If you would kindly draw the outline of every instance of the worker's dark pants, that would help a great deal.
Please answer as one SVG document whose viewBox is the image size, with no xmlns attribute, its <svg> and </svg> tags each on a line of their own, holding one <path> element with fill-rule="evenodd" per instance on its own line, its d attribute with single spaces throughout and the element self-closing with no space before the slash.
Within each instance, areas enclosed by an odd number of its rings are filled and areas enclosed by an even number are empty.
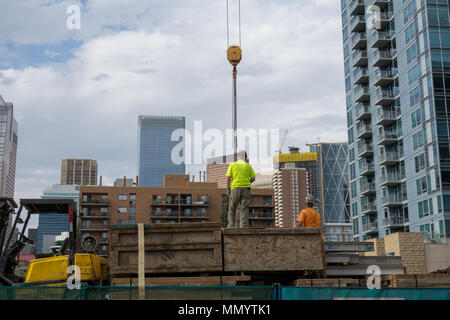
<svg viewBox="0 0 450 320">
<path fill-rule="evenodd" d="M 250 188 L 241 188 L 237 187 L 232 189 L 230 194 L 228 216 L 228 228 L 233 228 L 237 227 L 236 220 L 236 210 L 238 205 L 240 204 L 240 211 L 239 213 L 240 217 L 240 221 L 239 225 L 241 228 L 248 227 L 248 216 L 249 212 L 248 207 L 250 200 Z"/>
</svg>

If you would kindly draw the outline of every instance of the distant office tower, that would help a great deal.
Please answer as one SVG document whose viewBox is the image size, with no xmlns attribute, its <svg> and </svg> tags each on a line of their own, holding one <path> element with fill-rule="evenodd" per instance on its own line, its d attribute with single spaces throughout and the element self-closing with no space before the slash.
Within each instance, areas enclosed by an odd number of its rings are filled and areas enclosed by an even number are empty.
<svg viewBox="0 0 450 320">
<path fill-rule="evenodd" d="M 174 116 L 138 116 L 138 170 L 139 186 L 162 187 L 165 174 L 185 174 L 184 151 L 184 141 L 172 141 L 172 135 L 175 130 L 180 129 L 185 129 L 185 118 Z M 177 159 L 171 158 L 173 153 Z M 180 158 L 184 160 L 177 163 Z M 181 144 L 182 148 L 178 148 Z"/>
<path fill-rule="evenodd" d="M 35 244 L 37 253 L 46 253 L 50 252 L 50 247 L 54 245 L 56 236 L 58 236 L 63 232 L 69 231 L 69 215 L 68 214 L 43 214 L 39 215 L 39 222 L 37 230 L 37 240 Z M 80 190 L 80 185 L 65 185 L 57 184 L 48 188 L 43 191 L 42 199 L 73 199 L 78 207 Z"/>
<path fill-rule="evenodd" d="M 13 104 L 9 102 L 5 102 L 0 94 L 0 196 L 5 197 L 14 198 L 15 181 L 16 161 L 18 137 L 18 126 L 13 114 Z M 12 218 L 10 217 L 6 235 L 7 237 L 12 230 Z"/>
<path fill-rule="evenodd" d="M 97 180 L 98 168 L 97 161 L 89 159 L 66 159 L 62 160 L 61 173 L 61 184 L 66 185 L 97 185 Z"/>
<path fill-rule="evenodd" d="M 5 102 L 0 95 L 0 194 L 1 196 L 13 198 L 14 196 L 16 162 L 18 135 L 18 126 L 13 114 L 13 103 Z"/>
<path fill-rule="evenodd" d="M 350 173 L 350 199 L 355 239 L 362 240 L 373 238 L 382 238 L 386 235 L 398 232 L 422 232 L 425 238 L 438 241 L 450 236 L 450 121 L 450 44 L 449 1 L 393 0 L 389 1 L 367 0 L 342 0 L 342 23 Z M 375 15 L 368 13 L 375 8 Z"/>
<path fill-rule="evenodd" d="M 295 222 L 301 210 L 305 208 L 305 199 L 307 195 L 308 184 L 307 181 L 307 170 L 303 168 L 295 168 L 293 164 L 290 168 L 283 168 L 276 171 L 273 175 L 273 186 L 275 202 L 275 226 L 280 227 L 295 227 Z"/>
<path fill-rule="evenodd" d="M 308 186 L 307 193 L 313 197 L 316 201 L 316 209 L 320 212 L 320 205 L 319 188 L 320 190 L 319 181 L 319 164 L 317 154 L 317 152 L 299 152 L 299 148 L 295 147 L 289 147 L 289 153 L 283 154 L 278 154 L 273 157 L 273 166 L 276 171 L 282 168 L 305 168 L 307 172 Z"/>
<path fill-rule="evenodd" d="M 351 221 L 349 195 L 348 172 L 348 143 L 318 143 L 310 145 L 310 151 L 318 153 L 319 169 L 319 183 L 320 207 L 322 208 L 323 222 L 326 228 L 325 234 L 328 241 L 353 241 L 352 223 Z"/>
</svg>

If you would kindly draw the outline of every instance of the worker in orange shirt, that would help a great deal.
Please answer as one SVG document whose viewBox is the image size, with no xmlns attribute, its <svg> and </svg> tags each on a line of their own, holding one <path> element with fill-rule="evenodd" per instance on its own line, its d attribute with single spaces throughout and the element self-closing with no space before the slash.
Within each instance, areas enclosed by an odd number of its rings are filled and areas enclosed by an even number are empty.
<svg viewBox="0 0 450 320">
<path fill-rule="evenodd" d="M 308 195 L 305 200 L 307 207 L 301 211 L 297 219 L 296 220 L 296 227 L 312 228 L 316 228 L 320 227 L 320 215 L 314 208 L 313 210 L 314 204 L 314 198 L 309 195 Z"/>
</svg>

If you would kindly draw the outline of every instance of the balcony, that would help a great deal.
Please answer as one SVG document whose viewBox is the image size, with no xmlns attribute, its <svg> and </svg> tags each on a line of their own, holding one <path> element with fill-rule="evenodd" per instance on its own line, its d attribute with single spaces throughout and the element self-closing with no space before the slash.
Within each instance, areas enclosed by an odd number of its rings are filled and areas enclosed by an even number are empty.
<svg viewBox="0 0 450 320">
<path fill-rule="evenodd" d="M 378 137 L 378 145 L 391 145 L 397 143 L 400 138 L 401 135 L 398 133 L 397 132 L 384 130 Z"/>
<path fill-rule="evenodd" d="M 206 213 L 194 213 L 196 212 L 190 213 L 184 213 L 180 214 L 177 212 L 170 213 L 158 212 L 151 212 L 150 217 L 151 218 L 173 219 L 193 219 L 191 220 L 199 219 L 203 219 L 208 218 L 208 214 Z"/>
<path fill-rule="evenodd" d="M 267 208 L 271 208 L 275 206 L 274 205 L 272 202 L 267 202 L 263 203 L 258 203 L 260 204 L 256 203 L 257 204 L 253 203 L 251 203 L 247 206 L 250 208 L 265 208 L 263 207 Z"/>
<path fill-rule="evenodd" d="M 364 215 L 373 213 L 377 213 L 377 208 L 374 202 L 369 202 L 367 203 L 362 205 L 361 208 L 361 214 Z"/>
<path fill-rule="evenodd" d="M 354 84 L 367 84 L 369 81 L 369 73 L 367 68 L 363 68 L 359 67 L 357 69 L 356 67 L 353 73 Z"/>
<path fill-rule="evenodd" d="M 369 175 L 373 175 L 375 171 L 373 163 L 365 163 L 359 168 L 360 170 L 360 175 L 363 176 Z"/>
<path fill-rule="evenodd" d="M 389 4 L 390 0 L 371 0 L 368 2 L 368 6 L 370 9 L 370 6 L 375 5 L 379 7 L 382 10 L 387 7 L 389 6 Z"/>
<path fill-rule="evenodd" d="M 98 214 L 92 215 L 93 214 L 90 214 L 86 215 L 82 215 L 81 218 L 84 219 L 109 219 L 109 216 L 105 215 Z"/>
<path fill-rule="evenodd" d="M 366 138 L 371 136 L 372 134 L 372 129 L 371 125 L 367 124 L 362 124 L 364 125 L 357 126 L 357 137 L 358 139 L 362 138 Z"/>
<path fill-rule="evenodd" d="M 355 87 L 355 101 L 356 103 L 363 102 L 369 102 L 370 100 L 370 91 L 368 86 L 363 86 L 359 85 Z"/>
<path fill-rule="evenodd" d="M 365 50 L 355 50 L 352 55 L 353 63 L 353 67 L 362 67 L 367 66 L 368 62 L 368 58 L 367 51 Z"/>
<path fill-rule="evenodd" d="M 367 43 L 367 37 L 365 32 L 357 32 L 352 35 L 352 48 L 353 50 L 360 49 L 366 49 Z"/>
<path fill-rule="evenodd" d="M 365 31 L 366 27 L 366 23 L 365 16 L 364 14 L 360 15 L 355 15 L 351 18 L 350 22 L 351 32 L 356 32 Z"/>
<path fill-rule="evenodd" d="M 371 118 L 371 111 L 370 104 L 362 103 L 358 103 L 355 108 L 355 112 L 356 120 L 358 121 Z"/>
<path fill-rule="evenodd" d="M 376 96 L 375 97 L 376 105 L 381 105 L 386 106 L 394 104 L 397 97 L 399 93 L 398 87 L 394 87 L 391 89 L 383 89 L 377 90 Z"/>
<path fill-rule="evenodd" d="M 382 110 L 383 111 L 377 114 L 377 125 L 389 125 L 393 123 L 398 120 L 398 119 L 401 115 L 400 110 L 400 108 L 394 108 L 396 109 L 392 109 Z"/>
<path fill-rule="evenodd" d="M 373 38 L 373 42 L 371 47 L 374 48 L 385 48 L 389 45 L 390 45 L 394 37 L 394 32 L 390 31 L 376 31 L 372 33 Z"/>
<path fill-rule="evenodd" d="M 382 30 L 389 26 L 394 15 L 393 16 L 393 12 L 389 11 L 384 11 L 386 12 L 380 12 L 379 16 L 376 16 L 376 14 L 374 14 L 373 18 L 378 20 L 373 20 L 375 27 L 380 28 L 380 30 Z"/>
<path fill-rule="evenodd" d="M 388 195 L 381 198 L 383 208 L 384 207 L 398 207 L 403 205 L 403 202 L 407 199 L 403 199 L 403 197 L 399 196 Z"/>
<path fill-rule="evenodd" d="M 400 154 L 397 152 L 385 152 L 379 155 L 379 164 L 382 165 L 391 165 L 399 163 L 400 159 Z"/>
<path fill-rule="evenodd" d="M 382 221 L 383 226 L 385 227 L 389 227 L 393 228 L 398 227 L 403 227 L 409 222 L 403 217 L 392 217 L 390 218 L 384 218 Z"/>
<path fill-rule="evenodd" d="M 362 157 L 369 156 L 373 155 L 373 145 L 371 144 L 364 144 L 360 146 L 358 146 L 358 153 L 359 157 Z"/>
<path fill-rule="evenodd" d="M 383 87 L 392 85 L 396 76 L 391 70 L 382 70 L 378 68 L 375 70 L 374 77 L 374 85 L 377 86 L 383 86 Z"/>
<path fill-rule="evenodd" d="M 207 201 L 188 201 L 185 199 L 180 199 L 182 200 L 176 199 L 172 200 L 156 199 L 157 200 L 152 200 L 150 204 L 152 206 L 163 206 L 167 207 L 174 206 L 181 206 L 183 207 L 188 206 L 205 207 L 209 206 Z"/>
<path fill-rule="evenodd" d="M 349 9 L 350 15 L 356 15 L 363 14 L 365 13 L 365 9 L 364 0 L 353 0 L 350 2 Z"/>
<path fill-rule="evenodd" d="M 401 184 L 402 179 L 405 179 L 398 173 L 389 173 L 385 175 L 381 175 L 380 180 L 380 185 L 383 186 L 393 186 Z"/>
<path fill-rule="evenodd" d="M 396 56 L 396 51 L 395 49 L 385 50 L 380 50 L 376 49 L 374 52 L 374 61 L 373 66 L 376 67 L 385 67 L 391 65 L 395 56 Z"/>
<path fill-rule="evenodd" d="M 271 220 L 275 219 L 275 218 L 274 214 L 264 213 L 260 213 L 256 214 L 251 214 L 249 215 L 249 219 L 267 220 Z"/>
<path fill-rule="evenodd" d="M 80 205 L 83 206 L 109 206 L 110 204 L 111 203 L 107 200 L 97 199 L 91 199 L 87 198 L 89 199 L 83 199 L 80 201 Z"/>
<path fill-rule="evenodd" d="M 376 193 L 376 190 L 375 183 L 366 183 L 360 187 L 360 192 L 362 196 L 369 195 L 367 194 L 372 194 Z"/>
<path fill-rule="evenodd" d="M 378 226 L 377 222 L 370 222 L 366 224 L 363 224 L 363 233 L 367 234 L 372 233 L 378 233 Z"/>
</svg>

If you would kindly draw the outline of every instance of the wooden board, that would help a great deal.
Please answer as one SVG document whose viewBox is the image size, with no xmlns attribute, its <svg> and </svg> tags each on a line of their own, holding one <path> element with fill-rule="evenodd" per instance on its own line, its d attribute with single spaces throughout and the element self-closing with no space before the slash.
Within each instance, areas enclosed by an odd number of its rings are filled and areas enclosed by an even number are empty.
<svg viewBox="0 0 450 320">
<path fill-rule="evenodd" d="M 223 271 L 221 234 L 220 223 L 175 223 L 172 224 L 144 225 L 144 246 L 145 274 L 164 273 L 205 272 Z M 110 237 L 110 250 L 109 259 L 111 277 L 127 277 L 138 273 L 138 235 L 136 226 L 124 225 L 126 226 L 112 226 Z"/>
<path fill-rule="evenodd" d="M 403 287 L 419 287 L 423 288 L 430 287 L 450 287 L 450 275 L 438 274 L 421 274 L 417 275 L 393 275 L 387 276 L 382 279 L 385 284 L 389 286 L 394 288 Z"/>
<path fill-rule="evenodd" d="M 281 271 L 288 272 L 292 271 L 317 270 L 325 270 L 325 265 L 323 239 L 319 228 L 300 229 L 286 228 L 247 228 L 243 229 L 223 229 L 224 271 L 255 271 L 262 272 Z"/>
<path fill-rule="evenodd" d="M 296 284 L 294 285 L 301 287 L 358 287 L 359 285 L 359 279 L 341 278 L 337 279 L 300 279 L 296 280 Z"/>
<path fill-rule="evenodd" d="M 231 285 L 235 285 L 239 282 L 248 281 L 252 280 L 250 276 L 240 275 L 242 276 L 217 276 L 195 277 L 154 277 L 145 279 L 145 285 L 148 286 L 210 286 Z M 137 278 L 114 278 L 110 281 L 112 286 L 137 286 L 138 280 Z"/>
</svg>

